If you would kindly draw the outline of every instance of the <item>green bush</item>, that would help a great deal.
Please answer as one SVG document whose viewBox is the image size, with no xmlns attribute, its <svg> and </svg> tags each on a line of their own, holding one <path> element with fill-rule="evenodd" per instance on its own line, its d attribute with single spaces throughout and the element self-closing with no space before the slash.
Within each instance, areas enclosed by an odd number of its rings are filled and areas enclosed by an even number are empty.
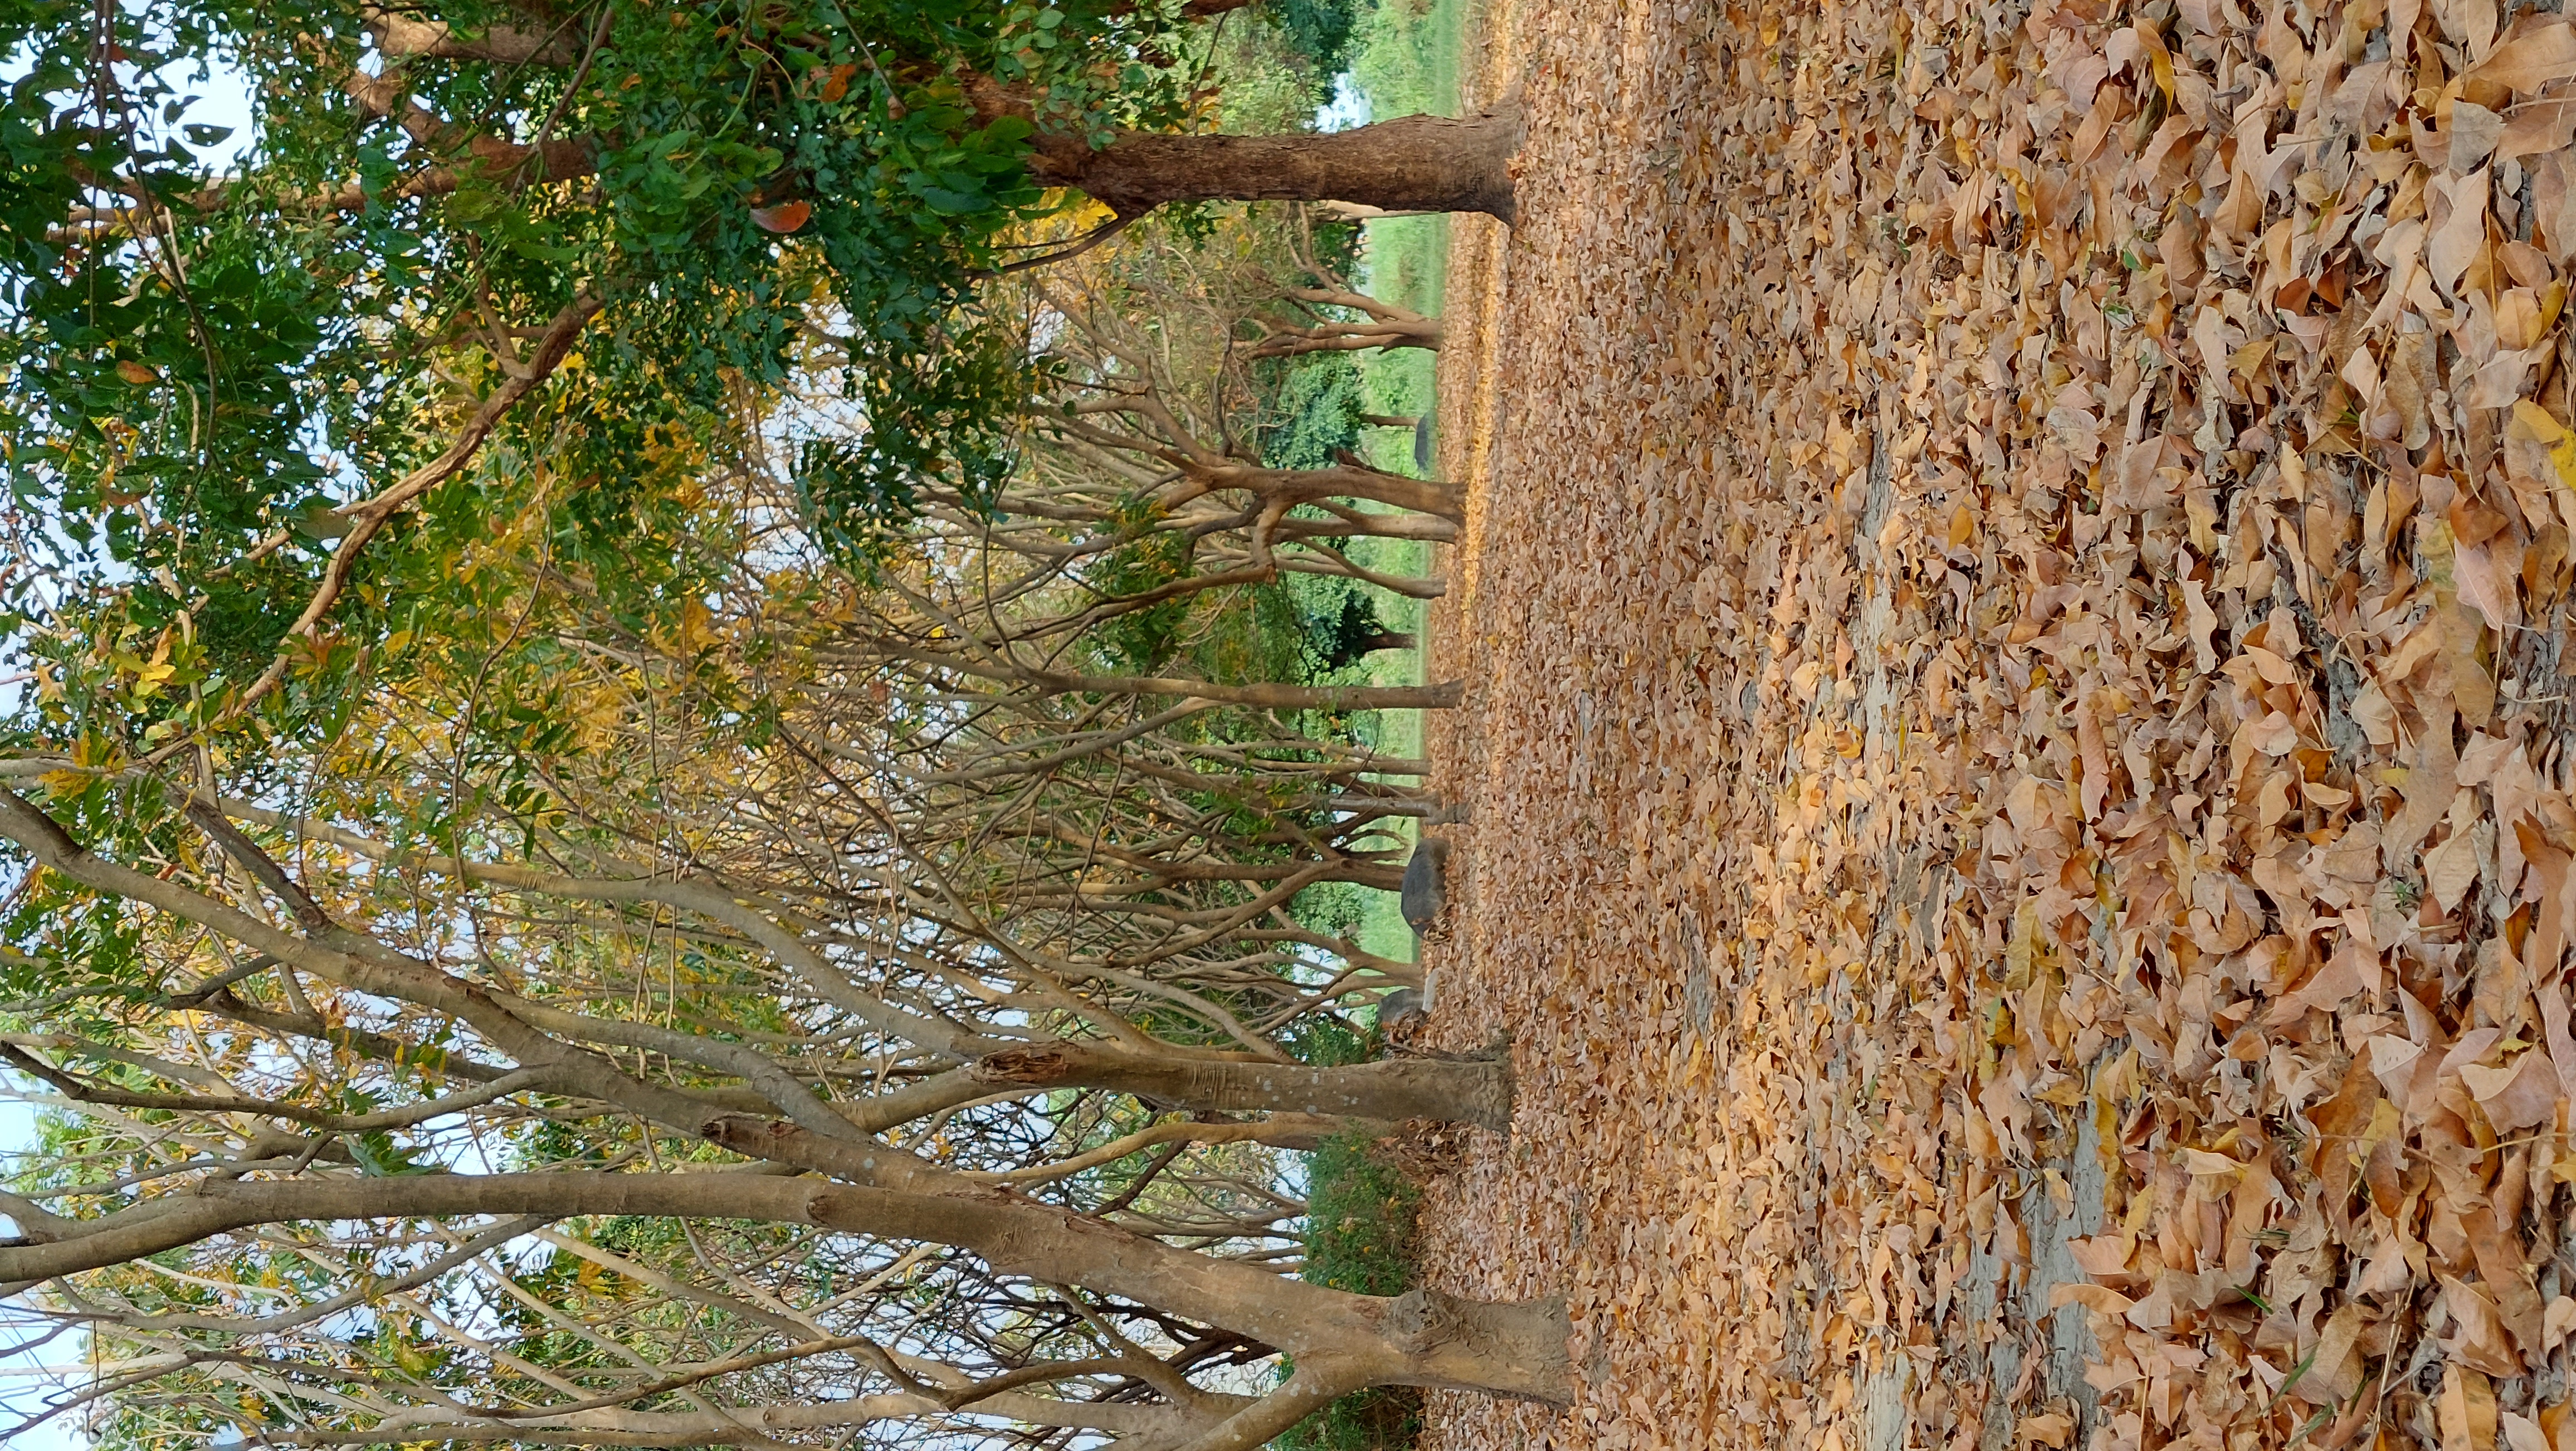
<svg viewBox="0 0 2576 1451">
<path fill-rule="evenodd" d="M 1308 1234 L 1304 1276 L 1308 1281 L 1355 1293 L 1393 1297 L 1413 1287 L 1416 1278 L 1415 1249 L 1416 1224 L 1423 1190 L 1375 1154 L 1375 1140 L 1361 1133 L 1334 1138 L 1309 1155 Z"/>
<path fill-rule="evenodd" d="M 1353 1133 L 1332 1139 L 1308 1156 L 1308 1226 L 1304 1279 L 1340 1290 L 1388 1297 L 1403 1293 L 1417 1283 L 1416 1235 L 1422 1188 L 1377 1155 L 1375 1139 Z M 1412 1446 L 1421 1431 L 1422 1392 L 1411 1387 L 1376 1387 L 1341 1398 L 1273 1442 L 1284 1451 L 1371 1451 Z"/>
<path fill-rule="evenodd" d="M 1362 368 L 1350 353 L 1332 352 L 1301 357 L 1278 371 L 1273 405 L 1277 419 L 1261 431 L 1260 450 L 1265 466 L 1282 469 L 1320 469 L 1334 466 L 1344 452 L 1355 452 L 1360 442 L 1364 411 Z"/>
<path fill-rule="evenodd" d="M 1357 0 L 1275 0 L 1269 15 L 1291 49 L 1306 60 L 1324 91 L 1329 92 L 1332 78 L 1342 72 L 1349 62 L 1352 41 L 1359 17 Z"/>
<path fill-rule="evenodd" d="M 1378 1451 L 1382 1448 L 1406 1448 L 1415 1445 L 1422 1428 L 1423 1392 L 1411 1387 L 1380 1387 L 1340 1398 L 1272 1443 L 1282 1451 Z"/>
</svg>

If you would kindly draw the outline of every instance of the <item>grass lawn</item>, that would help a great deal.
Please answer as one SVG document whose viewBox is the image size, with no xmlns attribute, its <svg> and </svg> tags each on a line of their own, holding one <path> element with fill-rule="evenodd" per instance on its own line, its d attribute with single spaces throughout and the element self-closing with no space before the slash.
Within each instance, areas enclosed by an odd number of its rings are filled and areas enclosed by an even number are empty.
<svg viewBox="0 0 2576 1451">
<path fill-rule="evenodd" d="M 1355 52 L 1353 76 L 1375 120 L 1416 113 L 1457 114 L 1460 59 L 1470 0 L 1384 0 L 1364 19 Z M 1368 223 L 1363 274 L 1355 280 L 1371 294 L 1435 317 L 1443 311 L 1450 224 L 1444 215 L 1384 219 Z M 1385 415 L 1438 416 L 1435 356 L 1418 348 L 1362 356 L 1367 411 Z M 1372 656 L 1371 677 L 1379 683 L 1421 683 L 1428 667 L 1422 603 L 1390 596 L 1380 610 L 1391 626 L 1416 633 L 1416 650 Z M 1392 894 L 1371 893 L 1359 932 L 1365 951 L 1409 961 L 1416 945 Z M 1408 575 L 1429 574 L 1442 566 L 1433 545 L 1379 540 L 1365 558 L 1370 566 Z M 1399 430 L 1373 430 L 1366 440 L 1367 457 L 1380 468 L 1414 475 L 1412 436 Z M 1420 756 L 1423 736 L 1419 711 L 1390 712 L 1381 725 L 1380 749 L 1399 756 Z"/>
</svg>

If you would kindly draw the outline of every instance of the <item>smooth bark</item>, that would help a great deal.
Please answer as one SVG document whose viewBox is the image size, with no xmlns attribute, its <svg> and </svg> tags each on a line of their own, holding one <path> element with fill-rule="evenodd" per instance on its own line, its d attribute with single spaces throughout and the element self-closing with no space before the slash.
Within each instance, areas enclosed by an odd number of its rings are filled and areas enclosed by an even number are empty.
<svg viewBox="0 0 2576 1451">
<path fill-rule="evenodd" d="M 1354 351 L 1376 348 L 1391 350 L 1408 347 L 1437 351 L 1445 341 L 1445 322 L 1343 287 L 1289 288 L 1284 297 L 1315 306 L 1340 308 L 1365 313 L 1367 321 L 1328 320 L 1308 326 L 1285 326 L 1258 319 L 1270 332 L 1248 350 L 1248 356 L 1259 358 L 1297 355 L 1317 351 Z M 1418 419 L 1395 420 L 1368 416 L 1367 421 L 1385 426 L 1416 426 Z"/>
<path fill-rule="evenodd" d="M 891 638 L 880 643 L 887 655 L 942 666 L 973 677 L 1024 683 L 1049 694 L 1171 696 L 1253 708 L 1322 711 L 1413 708 L 1444 709 L 1456 707 L 1463 698 L 1463 681 L 1420 686 L 1310 686 L 1270 683 L 1231 685 L 1168 677 L 1081 676 L 1028 667 L 1006 666 L 953 651 L 934 651 Z"/>
<path fill-rule="evenodd" d="M 974 1250 L 1000 1269 L 1125 1295 L 1287 1350 L 1300 1362 L 1332 1365 L 1355 1385 L 1406 1384 L 1560 1403 L 1571 1397 L 1564 1301 L 1476 1302 L 1425 1289 L 1389 1299 L 1323 1289 L 1243 1263 L 1197 1254 L 1052 1206 L 989 1190 L 906 1195 L 951 1207 L 948 1226 L 911 1235 Z M 728 1116 L 709 1121 L 702 1130 L 709 1140 L 740 1152 L 844 1178 L 860 1179 L 894 1170 L 909 1186 L 947 1186 L 959 1178 L 904 1155 L 825 1138 L 783 1121 Z"/>
<path fill-rule="evenodd" d="M 713 1444 L 777 1445 L 775 1437 L 949 1414 L 949 1408 L 923 1395 L 887 1393 L 834 1401 L 728 1407 L 721 1411 L 650 1411 L 616 1408 L 541 1419 L 483 1420 L 424 1417 L 402 1425 L 355 1432 L 302 1431 L 274 1427 L 263 1432 L 261 1444 L 274 1447 L 375 1446 L 420 1442 L 551 1444 L 579 1447 L 686 1447 Z M 1193 1415 L 1187 1407 L 1064 1400 L 1026 1393 L 1003 1393 L 974 1403 L 966 1411 L 1036 1426 L 1072 1427 L 1115 1434 L 1121 1447 L 1188 1444 Z"/>
<path fill-rule="evenodd" d="M 978 1080 L 995 1086 L 1100 1088 L 1196 1109 L 1283 1112 L 1393 1121 L 1421 1118 L 1470 1123 L 1508 1134 L 1513 1105 L 1512 1068 L 1505 1058 L 1458 1060 L 1403 1058 L 1339 1067 L 1149 1057 L 1090 1044 L 1066 1042 L 999 1051 L 980 1059 L 971 1070 Z"/>
<path fill-rule="evenodd" d="M 973 1251 L 1001 1271 L 1128 1297 L 1334 1366 L 1355 1384 L 1410 1384 L 1561 1402 L 1570 1396 L 1560 1304 L 1480 1305 L 1425 1291 L 1390 1299 L 1341 1292 L 1177 1247 L 1001 1190 L 933 1191 L 756 1174 L 571 1172 L 202 1182 L 193 1193 L 166 1195 L 100 1219 L 52 1224 L 0 1249 L 0 1293 L 12 1293 L 44 1280 L 130 1262 L 236 1230 L 277 1223 L 505 1214 L 629 1215 L 802 1224 L 834 1231 L 946 1244 Z M 957 1180 L 895 1149 L 828 1139 L 783 1122 L 721 1117 L 703 1126 L 708 1138 L 743 1152 L 828 1173 L 937 1186 Z"/>
<path fill-rule="evenodd" d="M 1166 203 L 1220 200 L 1341 201 L 1392 211 L 1481 212 L 1509 224 L 1515 216 L 1511 161 L 1525 134 L 1516 95 L 1474 118 L 1407 116 L 1335 133 L 1254 136 L 1123 133 L 1096 149 L 1082 137 L 1042 131 L 1036 139 L 1029 172 L 1041 184 L 1079 189 L 1123 216 L 1138 216 Z M 1034 116 L 1026 101 L 998 83 L 978 77 L 967 86 L 971 102 L 983 117 Z"/>
</svg>

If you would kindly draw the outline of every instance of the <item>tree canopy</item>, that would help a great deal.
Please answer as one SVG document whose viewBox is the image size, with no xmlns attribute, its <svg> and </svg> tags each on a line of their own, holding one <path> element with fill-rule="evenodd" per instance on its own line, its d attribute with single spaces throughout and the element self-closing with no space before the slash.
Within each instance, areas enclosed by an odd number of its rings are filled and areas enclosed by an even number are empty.
<svg viewBox="0 0 2576 1451">
<path fill-rule="evenodd" d="M 934 478 L 982 507 L 1010 467 L 1008 422 L 1033 384 L 1018 336 L 981 295 L 988 279 L 1092 243 L 1166 200 L 1401 192 L 1424 204 L 1501 206 L 1504 123 L 1392 122 L 1340 137 L 1203 135 L 1219 101 L 1191 21 L 1232 6 L 1088 0 L 1062 5 L 763 3 L 714 8 L 599 0 L 585 6 L 182 3 L 125 8 L 14 0 L 0 12 L 0 50 L 21 65 L 0 117 L 0 298 L 10 486 L 21 503 L 55 522 L 22 538 L 25 554 L 105 560 L 120 628 L 152 634 L 185 614 L 204 664 L 198 723 L 247 710 L 280 687 L 283 651 L 328 649 L 326 620 L 379 604 L 368 554 L 466 501 L 453 487 L 487 446 L 543 455 L 593 534 L 614 534 L 637 493 L 638 464 L 686 451 L 824 352 L 857 425 L 835 431 L 797 478 L 814 521 L 846 546 L 908 512 Z M 256 144 L 226 175 L 200 161 L 224 137 L 195 119 L 188 90 L 217 63 L 255 82 Z"/>
</svg>

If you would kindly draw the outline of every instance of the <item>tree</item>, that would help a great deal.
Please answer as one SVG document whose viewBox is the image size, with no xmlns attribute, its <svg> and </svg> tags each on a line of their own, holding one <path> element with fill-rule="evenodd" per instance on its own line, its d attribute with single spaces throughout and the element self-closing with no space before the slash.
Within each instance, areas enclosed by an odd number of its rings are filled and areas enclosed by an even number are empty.
<svg viewBox="0 0 2576 1451">
<path fill-rule="evenodd" d="M 1008 1287 L 1083 1286 L 1047 1292 L 1113 1322 L 1123 1315 L 1171 1316 L 1169 1372 L 1112 1352 L 1064 1368 L 995 1362 L 975 1337 L 1001 1336 L 1038 1288 L 991 1289 L 1002 1303 L 964 1339 L 952 1325 L 891 1330 L 879 1341 L 842 1326 L 789 1319 L 786 1346 L 760 1342 L 782 1328 L 740 1309 L 742 1294 L 706 1266 L 642 1266 L 745 1325 L 674 1349 L 629 1335 L 606 1336 L 639 1364 L 684 1363 L 642 1383 L 559 1368 L 550 1381 L 520 1346 L 401 1352 L 422 1363 L 369 1368 L 362 1411 L 342 1406 L 307 1442 L 380 1438 L 725 1440 L 717 1411 L 664 1414 L 660 1405 L 701 1382 L 819 1358 L 881 1353 L 888 1390 L 852 1413 L 945 1421 L 966 1396 L 1100 1374 L 1163 1387 L 1170 1412 L 1158 1420 L 999 1400 L 984 1413 L 1021 1421 L 1169 1435 L 1160 1444 L 1252 1445 L 1326 1396 L 1370 1377 L 1464 1385 L 1470 1359 L 1501 1354 L 1516 1367 L 1491 1371 L 1498 1390 L 1552 1395 L 1545 1365 L 1520 1366 L 1547 1313 L 1461 1308 L 1432 1297 L 1392 1306 L 1299 1297 L 1261 1257 L 1277 1255 L 1278 1223 L 1295 1206 L 1231 1193 L 1140 1200 L 1170 1155 L 1063 1204 L 995 1194 L 986 1185 L 1087 1184 L 1085 1171 L 1154 1149 L 1204 1155 L 1249 1140 L 1305 1144 L 1332 1125 L 1315 1113 L 1457 1112 L 1458 1083 L 1432 1083 L 1427 1065 L 1315 1069 L 1260 1051 L 1197 1049 L 1170 1039 L 1200 1009 L 1242 1023 L 1206 973 L 1082 972 L 1064 946 L 1012 950 L 970 895 L 889 867 L 932 855 L 840 840 L 808 848 L 802 885 L 763 879 L 795 863 L 757 849 L 823 823 L 813 811 L 735 829 L 690 820 L 686 779 L 662 779 L 658 811 L 609 817 L 560 753 L 547 776 L 564 810 L 507 789 L 475 789 L 487 806 L 407 852 L 314 818 L 148 780 L 103 780 L 62 759 L 21 761 L 16 777 L 43 770 L 55 811 L 0 796 L 0 829 L 45 868 L 21 890 L 14 975 L 46 1029 L 0 1052 L 95 1126 L 61 1154 L 60 1215 L 24 1198 L 5 1201 L 32 1244 L 0 1252 L 0 1273 L 16 1283 L 200 1245 L 187 1270 L 197 1283 L 273 1275 L 279 1252 L 321 1301 L 394 1311 L 345 1276 L 400 1279 L 530 1226 L 523 1217 L 680 1215 L 812 1231 L 809 1251 L 881 1265 L 909 1251 L 866 1246 L 927 1238 L 968 1255 L 954 1272 Z M 63 1285 L 68 1307 L 161 1336 L 135 1372 L 192 1371 L 239 1352 L 227 1296 L 185 1307 L 205 1336 L 169 1334 L 168 1310 L 127 1283 Z M 1300 1378 L 1256 1407 L 1186 1391 L 1186 1351 L 1216 1336 L 1296 1355 Z M 1018 1102 L 1030 1088 L 1086 1083 L 1198 1106 L 1193 1121 L 1140 1122 L 1102 1136 Z M 257 1354 L 238 1366 L 279 1407 L 362 1368 Z M 273 1227 L 316 1217 L 427 1224 L 439 1254 L 405 1260 L 402 1236 L 318 1239 Z M 424 797 L 460 784 L 451 771 L 408 799 L 391 775 L 347 780 L 333 794 L 375 800 L 389 831 L 417 830 Z M 897 1196 L 861 1196 L 725 1171 L 633 1182 L 724 1161 L 715 1149 Z M 459 1413 L 441 1375 L 510 1371 L 506 1417 Z M 801 799 L 829 782 L 744 773 L 744 808 Z M 564 816 L 589 828 L 542 831 L 541 864 L 514 864 L 492 850 L 529 823 Z M 481 1294 L 542 1300 L 523 1272 L 478 1262 Z M 463 1312 L 403 1304 L 375 1350 Z M 1251 1256 L 1243 1274 L 1205 1269 L 1158 1236 Z M 53 817 L 120 837 L 137 865 L 82 849 Z M 1103 1035 L 1036 1043 L 1015 1021 L 1078 1022 Z M 601 843 L 642 835 L 668 865 L 620 862 Z M 877 1136 L 928 1117 L 915 1156 Z M 554 678 L 569 714 L 593 705 L 584 682 Z M 431 773 L 464 742 L 425 741 Z M 898 900 L 869 922 L 864 902 L 881 888 Z M 367 741 L 397 734 L 397 723 L 357 721 Z M 1287 1112 L 1247 1121 L 1223 1111 L 1267 1105 Z M 1507 1094 L 1499 1065 L 1467 1066 Z"/>
<path fill-rule="evenodd" d="M 1248 352 L 1252 358 L 1291 357 L 1309 353 L 1413 347 L 1437 351 L 1446 335 L 1441 321 L 1359 292 L 1316 244 L 1309 217 L 1300 216 L 1292 253 L 1305 284 L 1285 288 L 1280 297 L 1295 306 L 1296 321 L 1283 322 L 1261 315 L 1253 319 L 1263 335 Z"/>
<path fill-rule="evenodd" d="M 487 1343 L 392 1378 L 412 1386 L 351 1422 L 333 1417 L 320 1443 L 387 1436 L 543 1440 L 663 1426 L 589 1414 L 789 1360 L 862 1351 L 891 1386 L 869 1415 L 939 1415 L 987 1392 L 1105 1373 L 1159 1387 L 1170 1404 L 1160 1444 L 1253 1446 L 1335 1393 L 1385 1381 L 1562 1396 L 1562 1332 L 1545 1306 L 1475 1306 L 1428 1294 L 1387 1302 L 1295 1285 L 1260 1263 L 1168 1244 L 1275 1240 L 1277 1207 L 1179 1223 L 1037 1200 L 999 1184 L 1063 1178 L 1043 1160 L 963 1174 L 954 1159 L 991 1165 L 1025 1114 L 958 1120 L 994 1087 L 1090 1082 L 1222 1108 L 1261 1104 L 1344 1111 L 1321 1091 L 1351 1072 L 1157 1048 L 1040 972 L 1004 970 L 986 1009 L 1072 1014 L 1110 1031 L 1101 1049 L 1014 1047 L 1004 1017 L 973 1022 L 975 995 L 785 927 L 752 889 L 694 872 L 588 877 L 426 853 L 400 860 L 341 829 L 193 796 L 183 836 L 155 825 L 130 842 L 136 865 L 90 850 L 29 800 L 0 792 L 0 829 L 43 868 L 18 905 L 51 1018 L 79 1030 L 13 1039 L 0 1055 L 102 1121 L 68 1156 L 89 1182 L 43 1186 L 70 1214 L 16 1194 L 0 1200 L 23 1234 L 0 1252 L 0 1277 L 22 1284 L 103 1271 L 182 1249 L 196 1283 L 235 1284 L 287 1241 L 220 1237 L 321 1220 L 422 1222 L 453 1245 L 483 1244 L 514 1216 L 714 1220 L 955 1247 L 1010 1284 L 1080 1286 L 1116 1316 L 1133 1303 L 1192 1328 L 1177 1350 L 1219 1331 L 1296 1356 L 1298 1375 L 1256 1404 L 1201 1397 L 1130 1350 L 1061 1367 L 1014 1366 L 1004 1387 L 914 1364 L 948 1337 L 897 1325 L 884 1339 L 800 1321 L 794 1345 L 755 1351 L 781 1318 L 742 1314 L 722 1281 L 690 1292 L 765 1331 L 641 1385 L 519 1370 L 520 1405 L 469 1407 L 439 1374 L 515 1365 L 518 1351 Z M 1092 1150 L 1094 1164 L 1158 1143 L 1310 1140 L 1320 1128 L 1308 1117 L 1144 1131 Z M 145 1303 L 126 1313 L 76 1280 L 61 1289 L 84 1315 L 160 1328 Z M 104 821 L 99 781 L 73 786 L 58 770 L 45 784 L 75 815 Z M 240 1354 L 218 1339 L 179 1338 L 168 1371 Z M 251 1355 L 250 1368 L 327 1381 L 352 1369 Z M 306 1260 L 371 1263 L 356 1244 L 295 1238 Z M 1015 1419 L 1133 1431 L 1065 1409 L 1019 1407 Z M 879 1135 L 934 1115 L 910 1152 Z M 218 1050 L 191 1024 L 199 1012 L 232 1025 Z M 481 884 L 473 898 L 437 892 L 438 876 Z M 199 1328 L 230 1334 L 220 1293 Z"/>
<path fill-rule="evenodd" d="M 1321 196 L 1508 213 L 1516 120 L 1408 118 L 1333 136 L 1211 137 L 1190 130 L 1206 99 L 1185 53 L 1192 16 L 1229 8 L 1086 0 L 1064 5 L 765 3 L 726 13 L 597 0 L 567 8 L 462 1 L 440 10 L 203 0 L 137 9 L 30 0 L 0 19 L 0 47 L 28 61 L 0 119 L 0 286 L 6 287 L 12 486 L 22 501 L 67 520 L 68 544 L 109 556 L 128 617 L 148 632 L 188 613 L 218 658 L 197 722 L 254 710 L 346 611 L 369 612 L 362 579 L 490 445 L 544 450 L 596 491 L 594 528 L 616 527 L 622 464 L 656 436 L 701 430 L 735 388 L 781 381 L 807 328 L 838 326 L 864 431 L 838 471 L 848 509 L 900 517 L 925 479 L 944 478 L 978 504 L 1006 467 L 1005 422 L 1027 390 L 1026 371 L 979 302 L 982 281 L 1052 255 L 1025 243 L 1072 187 L 1107 205 L 1106 231 L 1170 201 Z M 208 177 L 196 158 L 221 137 L 189 119 L 183 71 L 222 56 L 258 81 L 258 147 L 232 176 Z M 552 430 L 539 437 L 524 414 L 550 393 Z"/>
</svg>

